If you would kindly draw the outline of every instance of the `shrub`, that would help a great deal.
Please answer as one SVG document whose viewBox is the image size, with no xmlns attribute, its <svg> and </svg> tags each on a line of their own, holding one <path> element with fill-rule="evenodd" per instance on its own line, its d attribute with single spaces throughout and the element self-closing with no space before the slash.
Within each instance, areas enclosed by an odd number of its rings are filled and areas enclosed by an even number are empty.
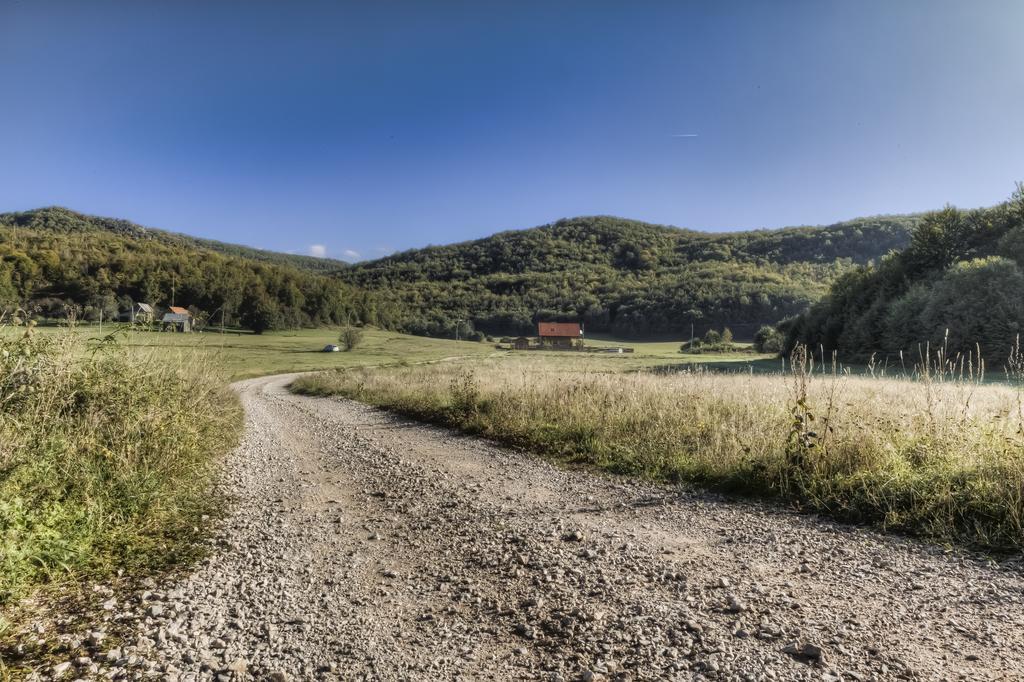
<svg viewBox="0 0 1024 682">
<path fill-rule="evenodd" d="M 684 342 L 680 347 L 679 352 L 684 353 L 696 353 L 700 352 L 702 345 L 702 341 L 699 339 L 694 339 L 691 343 L 691 341 Z"/>
<path fill-rule="evenodd" d="M 753 340 L 753 345 L 755 350 L 760 353 L 777 353 L 781 352 L 783 339 L 779 330 L 772 326 L 764 325 L 756 333 Z"/>
<path fill-rule="evenodd" d="M 339 342 L 345 351 L 351 351 L 360 345 L 363 339 L 363 334 L 362 330 L 354 327 L 346 327 L 339 333 Z"/>
</svg>

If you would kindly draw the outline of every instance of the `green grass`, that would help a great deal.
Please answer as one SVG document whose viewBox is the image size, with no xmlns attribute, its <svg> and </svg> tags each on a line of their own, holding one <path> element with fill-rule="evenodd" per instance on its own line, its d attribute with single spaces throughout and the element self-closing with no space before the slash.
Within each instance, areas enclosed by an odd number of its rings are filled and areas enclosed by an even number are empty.
<svg viewBox="0 0 1024 682">
<path fill-rule="evenodd" d="M 217 508 L 207 492 L 217 459 L 237 441 L 243 423 L 237 397 L 227 389 L 225 375 L 201 355 L 157 353 L 141 348 L 131 352 L 116 344 L 88 344 L 82 331 L 27 334 L 24 328 L 6 328 L 0 336 L 0 613 L 39 586 L 113 575 L 121 570 L 131 574 L 151 571 L 187 557 L 194 551 L 201 517 Z"/>
<path fill-rule="evenodd" d="M 338 329 L 325 329 L 270 332 L 259 335 L 236 331 L 187 334 L 141 331 L 127 331 L 122 326 L 104 325 L 103 336 L 117 331 L 118 345 L 125 350 L 153 352 L 163 357 L 197 356 L 205 358 L 235 380 L 273 374 L 396 364 L 414 364 L 493 357 L 514 357 L 526 353 L 535 358 L 547 358 L 553 362 L 571 363 L 584 355 L 593 367 L 615 372 L 636 370 L 650 367 L 713 363 L 721 367 L 746 371 L 749 365 L 766 364 L 777 370 L 777 363 L 767 356 L 746 352 L 719 354 L 679 354 L 680 342 L 644 342 L 616 340 L 608 337 L 587 340 L 587 346 L 598 347 L 626 346 L 634 348 L 636 352 L 627 354 L 584 354 L 562 351 L 512 351 L 497 348 L 495 343 L 426 338 L 374 329 L 365 330 L 361 345 L 351 352 L 324 353 L 320 350 L 327 344 L 337 343 Z M 73 332 L 86 338 L 99 338 L 101 334 L 97 325 L 80 325 Z M 61 327 L 40 328 L 42 334 L 61 333 Z"/>
<path fill-rule="evenodd" d="M 324 372 L 299 379 L 292 390 L 309 395 L 339 395 L 522 447 L 571 463 L 581 463 L 612 472 L 668 481 L 686 481 L 722 491 L 780 499 L 839 518 L 994 551 L 1016 551 L 1024 546 L 1024 401 L 1020 388 L 955 380 L 908 381 L 854 376 L 707 371 L 699 368 L 685 372 L 613 372 L 614 360 L 570 354 L 524 352 L 507 357 L 423 366 Z"/>
<path fill-rule="evenodd" d="M 498 352 L 492 344 L 418 337 L 371 329 L 365 330 L 361 345 L 351 352 L 323 353 L 322 348 L 328 344 L 337 343 L 338 329 L 324 329 L 270 332 L 258 335 L 247 332 L 212 332 L 188 334 L 127 330 L 123 327 L 104 326 L 105 335 L 116 331 L 119 347 L 128 352 L 152 353 L 161 358 L 195 358 L 214 366 L 232 381 L 264 375 L 361 366 L 428 362 L 461 357 L 484 357 Z M 98 326 L 78 326 L 73 333 L 87 339 L 100 337 Z M 60 334 L 62 329 L 54 327 L 40 330 L 44 334 Z"/>
</svg>

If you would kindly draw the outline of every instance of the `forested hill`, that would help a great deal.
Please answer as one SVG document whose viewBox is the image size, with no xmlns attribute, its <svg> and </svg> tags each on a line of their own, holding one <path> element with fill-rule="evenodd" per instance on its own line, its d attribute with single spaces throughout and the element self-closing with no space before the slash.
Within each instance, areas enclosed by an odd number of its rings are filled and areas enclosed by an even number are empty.
<svg viewBox="0 0 1024 682">
<path fill-rule="evenodd" d="M 609 217 L 577 217 L 534 229 L 506 232 L 472 242 L 410 251 L 353 267 L 341 262 L 262 251 L 139 226 L 123 220 L 86 216 L 60 207 L 0 215 L 0 308 L 29 307 L 41 315 L 58 316 L 70 305 L 84 316 L 109 318 L 135 301 L 166 307 L 172 301 L 193 308 L 200 318 L 225 314 L 226 321 L 259 330 L 362 321 L 426 335 L 450 336 L 461 319 L 490 334 L 528 333 L 539 318 L 582 320 L 590 332 L 606 331 L 625 336 L 688 335 L 692 323 L 698 331 L 728 325 L 741 336 L 750 335 L 757 326 L 800 313 L 823 296 L 839 276 L 906 245 L 918 216 L 869 217 L 829 226 L 711 234 Z"/>
<path fill-rule="evenodd" d="M 0 213 L 0 227 L 26 228 L 38 230 L 47 230 L 66 233 L 73 232 L 104 231 L 138 240 L 153 240 L 173 247 L 200 248 L 232 256 L 281 265 L 285 265 L 316 272 L 330 272 L 349 266 L 345 261 L 269 251 L 195 237 L 179 233 L 141 226 L 126 220 L 85 215 L 62 207 L 49 207 L 22 212 Z"/>
<path fill-rule="evenodd" d="M 125 221 L 89 217 L 63 209 L 43 209 L 24 213 L 0 214 L 0 312 L 21 308 L 36 316 L 62 318 L 70 312 L 86 319 L 112 319 L 136 302 L 149 303 L 163 310 L 172 303 L 191 309 L 201 323 L 206 320 L 236 324 L 258 331 L 271 329 L 364 322 L 389 326 L 389 304 L 380 304 L 376 297 L 309 267 L 305 258 L 226 245 L 141 227 Z"/>
<path fill-rule="evenodd" d="M 477 329 L 493 333 L 529 332 L 537 318 L 580 319 L 589 331 L 607 331 L 626 336 L 687 335 L 693 322 L 698 330 L 728 324 L 743 333 L 763 323 L 772 323 L 801 312 L 820 298 L 839 275 L 906 245 L 918 216 L 887 216 L 858 219 L 825 227 L 806 227 L 711 234 L 604 216 L 567 219 L 533 229 L 505 232 L 472 242 L 413 250 L 338 271 L 337 276 L 352 284 L 374 291 L 398 304 L 401 328 L 414 333 L 450 335 L 457 320 L 470 320 Z"/>
<path fill-rule="evenodd" d="M 914 230 L 908 248 L 871 266 L 850 271 L 836 281 L 827 297 L 789 326 L 788 348 L 802 342 L 815 349 L 823 349 L 827 358 L 834 350 L 841 360 L 867 359 L 872 353 L 898 363 L 901 350 L 907 366 L 920 362 L 920 350 L 945 348 L 950 358 L 980 349 L 993 371 L 1001 373 L 1010 350 L 1024 330 L 1024 185 L 1020 185 L 1008 202 L 991 208 L 964 211 L 951 207 L 925 215 Z"/>
</svg>

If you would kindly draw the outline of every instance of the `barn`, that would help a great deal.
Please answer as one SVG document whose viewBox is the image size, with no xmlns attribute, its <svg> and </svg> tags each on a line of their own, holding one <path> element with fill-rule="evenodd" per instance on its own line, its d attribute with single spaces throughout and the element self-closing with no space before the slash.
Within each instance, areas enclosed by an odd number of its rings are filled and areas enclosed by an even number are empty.
<svg viewBox="0 0 1024 682">
<path fill-rule="evenodd" d="M 186 308 L 171 306 L 166 314 L 162 317 L 162 323 L 176 331 L 187 332 L 191 332 L 193 325 L 193 316 Z"/>
<path fill-rule="evenodd" d="M 530 339 L 527 337 L 519 337 L 514 339 L 511 343 L 512 348 L 516 350 L 529 350 L 530 346 Z"/>
<path fill-rule="evenodd" d="M 560 348 L 572 348 L 582 344 L 583 332 L 579 323 L 546 322 L 538 322 L 538 336 L 542 346 Z"/>
</svg>

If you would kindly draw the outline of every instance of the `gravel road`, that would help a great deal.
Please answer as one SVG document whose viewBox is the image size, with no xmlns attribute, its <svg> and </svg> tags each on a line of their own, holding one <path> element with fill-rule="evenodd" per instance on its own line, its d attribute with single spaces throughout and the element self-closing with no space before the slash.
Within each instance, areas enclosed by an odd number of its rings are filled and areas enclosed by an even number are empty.
<svg viewBox="0 0 1024 682">
<path fill-rule="evenodd" d="M 228 458 L 221 487 L 236 500 L 209 557 L 190 574 L 126 597 L 96 592 L 109 615 L 81 644 L 92 654 L 63 665 L 61 678 L 302 680 L 309 679 L 775 680 L 1024 679 L 1024 578 L 1018 564 L 998 565 L 767 506 L 730 502 L 692 491 L 562 470 L 535 457 L 393 416 L 353 402 L 293 396 L 286 389 L 292 375 L 248 380 L 237 385 L 248 415 L 245 442 Z M 105 633 L 118 629 L 130 633 L 118 643 Z"/>
</svg>

